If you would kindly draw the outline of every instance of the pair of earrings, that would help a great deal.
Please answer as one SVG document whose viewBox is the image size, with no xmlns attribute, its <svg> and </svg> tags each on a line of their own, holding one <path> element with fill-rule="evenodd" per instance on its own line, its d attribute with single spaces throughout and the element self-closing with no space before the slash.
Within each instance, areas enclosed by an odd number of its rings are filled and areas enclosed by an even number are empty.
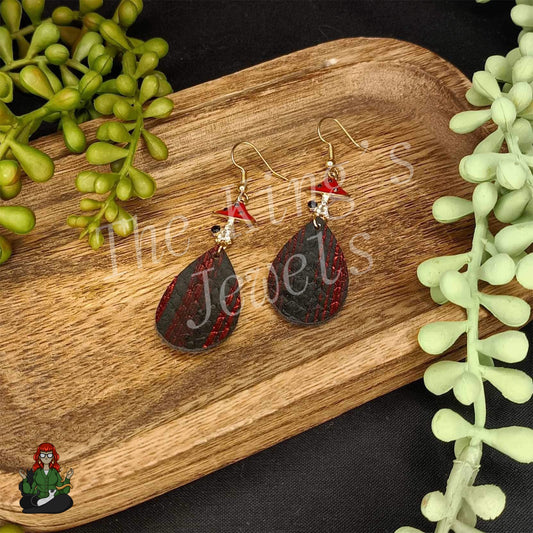
<svg viewBox="0 0 533 533">
<path fill-rule="evenodd" d="M 235 161 L 235 149 L 241 145 L 247 145 L 254 149 L 273 175 L 287 182 L 287 178 L 273 170 L 257 148 L 250 141 L 236 143 L 231 152 L 232 163 L 242 172 L 236 200 L 232 205 L 214 213 L 228 219 L 224 227 L 216 225 L 211 228 L 216 244 L 190 264 L 170 283 L 161 299 L 156 312 L 156 329 L 164 341 L 173 348 L 188 352 L 199 352 L 215 347 L 228 337 L 236 327 L 241 307 L 239 280 L 225 250 L 231 245 L 235 236 L 235 223 L 256 224 L 246 207 L 249 198 L 247 193 L 248 183 L 246 170 Z M 325 116 L 319 123 L 317 129 L 320 140 L 329 146 L 324 181 L 309 188 L 312 193 L 321 195 L 320 202 L 310 201 L 308 205 L 313 216 L 312 220 L 299 230 L 280 250 L 271 265 L 267 282 L 269 300 L 283 318 L 293 323 L 304 325 L 318 324 L 331 318 L 340 310 L 347 296 L 349 280 L 345 257 L 327 222 L 330 217 L 328 206 L 330 201 L 349 198 L 348 193 L 338 184 L 339 172 L 335 165 L 333 145 L 323 138 L 320 127 L 325 120 L 333 120 L 356 146 L 364 150 L 351 136 L 337 119 Z"/>
</svg>

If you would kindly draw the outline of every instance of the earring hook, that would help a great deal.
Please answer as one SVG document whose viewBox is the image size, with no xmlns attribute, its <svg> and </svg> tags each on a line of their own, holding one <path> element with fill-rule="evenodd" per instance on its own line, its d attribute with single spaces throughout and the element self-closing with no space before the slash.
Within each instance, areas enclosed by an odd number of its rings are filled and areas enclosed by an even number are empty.
<svg viewBox="0 0 533 533">
<path fill-rule="evenodd" d="M 236 162 L 235 157 L 235 152 L 237 147 L 241 145 L 247 145 L 253 148 L 267 167 L 272 173 L 274 175 L 286 181 L 289 179 L 274 170 L 263 156 L 257 147 L 252 143 L 248 141 L 240 141 L 233 146 L 231 152 L 231 159 L 234 165 L 241 170 L 241 182 L 239 188 L 240 193 L 237 201 L 248 200 L 248 196 L 246 193 L 247 183 L 247 179 L 246 170 L 240 165 Z"/>
<path fill-rule="evenodd" d="M 369 151 L 354 140 L 350 134 L 340 122 L 340 121 L 333 117 L 329 116 L 322 118 L 319 122 L 317 128 L 318 137 L 319 137 L 321 141 L 328 145 L 329 160 L 334 164 L 334 152 L 333 145 L 329 142 L 325 140 L 321 132 L 321 126 L 325 120 L 333 120 L 345 134 L 353 144 L 365 152 Z"/>
</svg>

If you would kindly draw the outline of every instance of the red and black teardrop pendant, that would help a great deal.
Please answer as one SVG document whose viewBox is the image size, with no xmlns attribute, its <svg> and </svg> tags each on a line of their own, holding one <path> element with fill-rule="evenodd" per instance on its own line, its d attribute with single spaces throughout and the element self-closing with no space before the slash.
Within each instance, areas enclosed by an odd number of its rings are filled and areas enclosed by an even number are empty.
<svg viewBox="0 0 533 533">
<path fill-rule="evenodd" d="M 335 316 L 339 311 L 347 296 L 349 281 L 348 271 L 344 254 L 333 233 L 327 225 L 328 212 L 327 203 L 331 196 L 336 195 L 348 196 L 346 192 L 340 188 L 334 179 L 330 177 L 316 187 L 312 188 L 313 192 L 322 192 L 322 200 L 320 205 L 310 201 L 310 207 L 314 214 L 314 219 L 300 229 L 281 249 L 272 263 L 268 278 L 268 292 L 271 303 L 284 318 L 293 323 L 304 325 L 319 324 Z"/>
<path fill-rule="evenodd" d="M 206 252 L 186 267 L 169 285 L 160 301 L 156 313 L 156 328 L 163 340 L 172 347 L 182 351 L 197 352 L 206 350 L 219 344 L 229 336 L 236 327 L 241 307 L 241 301 L 239 283 L 226 252 L 217 245 Z"/>
<path fill-rule="evenodd" d="M 241 307 L 240 286 L 232 265 L 225 248 L 231 244 L 234 236 L 234 224 L 237 220 L 252 224 L 255 220 L 248 212 L 243 201 L 237 201 L 231 207 L 215 212 L 227 218 L 227 223 L 222 229 L 218 225 L 212 227 L 216 245 L 187 266 L 168 286 L 160 301 L 156 313 L 156 330 L 167 344 L 176 349 L 188 352 L 199 352 L 215 347 L 231 335 L 236 327 Z"/>
</svg>

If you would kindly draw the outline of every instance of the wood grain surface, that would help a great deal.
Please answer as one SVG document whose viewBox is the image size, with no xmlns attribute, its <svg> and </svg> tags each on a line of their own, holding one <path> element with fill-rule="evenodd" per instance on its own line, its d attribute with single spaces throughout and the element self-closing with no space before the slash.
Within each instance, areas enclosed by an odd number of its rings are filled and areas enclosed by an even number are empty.
<svg viewBox="0 0 533 533">
<path fill-rule="evenodd" d="M 48 185 L 27 184 L 17 202 L 35 208 L 38 224 L 31 235 L 14 239 L 15 255 L 0 271 L 2 314 L 0 326 L 0 435 L 0 518 L 25 525 L 29 531 L 54 531 L 88 522 L 161 494 L 276 443 L 420 377 L 433 358 L 419 350 L 416 339 L 419 326 L 438 319 L 461 319 L 463 313 L 453 305 L 436 306 L 416 279 L 416 267 L 424 258 L 469 250 L 473 220 L 450 225 L 437 224 L 431 217 L 432 201 L 444 194 L 467 195 L 473 187 L 458 176 L 457 162 L 479 142 L 477 134 L 458 136 L 448 130 L 449 117 L 466 106 L 463 96 L 469 83 L 457 69 L 427 50 L 408 43 L 386 39 L 347 39 L 316 46 L 174 94 L 175 112 L 152 129 L 169 145 L 169 161 L 155 163 L 142 151 L 137 166 L 151 170 L 159 189 L 151 200 L 130 202 L 140 224 L 136 235 L 107 244 L 96 254 L 64 223 L 68 215 L 77 212 L 79 196 L 74 187 L 75 173 L 89 167 L 83 156 L 69 155 L 56 134 L 36 142 L 56 160 L 57 175 Z M 243 230 L 228 253 L 237 274 L 243 278 L 243 309 L 235 333 L 219 347 L 202 355 L 183 355 L 163 345 L 155 332 L 154 317 L 159 298 L 172 278 L 213 243 L 209 228 L 218 221 L 211 211 L 225 207 L 241 176 L 229 159 L 231 147 L 240 140 L 254 141 L 277 171 L 287 174 L 291 182 L 265 177 L 258 157 L 245 147 L 238 148 L 238 160 L 250 170 L 250 213 L 259 221 L 256 230 Z M 265 299 L 264 282 L 270 262 L 280 248 L 308 219 L 306 190 L 312 175 L 321 180 L 328 149 L 316 137 L 317 122 L 326 114 L 339 118 L 356 139 L 368 141 L 369 153 L 358 151 L 328 122 L 323 133 L 331 139 L 346 175 L 343 185 L 354 202 L 333 204 L 332 212 L 340 217 L 330 223 L 351 267 L 349 295 L 337 318 L 319 327 L 298 327 L 283 321 Z M 52 442 L 58 450 L 63 474 L 72 466 L 74 507 L 59 515 L 24 515 L 19 506 L 18 469 L 31 467 L 33 454 L 40 442 Z M 497 331 L 501 326 L 491 318 L 482 321 L 481 334 Z M 98 121 L 84 126 L 92 140 Z M 519 295 L 525 293 L 515 284 L 504 292 Z M 463 357 L 460 342 L 448 357 Z"/>
</svg>

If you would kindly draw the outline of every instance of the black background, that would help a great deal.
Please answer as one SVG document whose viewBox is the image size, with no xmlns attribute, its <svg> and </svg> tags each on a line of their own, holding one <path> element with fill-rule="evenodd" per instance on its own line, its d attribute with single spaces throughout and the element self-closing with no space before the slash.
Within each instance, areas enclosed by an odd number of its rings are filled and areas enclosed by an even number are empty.
<svg viewBox="0 0 533 533">
<path fill-rule="evenodd" d="M 431 417 L 441 407 L 458 405 L 453 397 L 435 398 L 418 382 L 362 406 L 316 428 L 169 493 L 111 517 L 71 530 L 75 533 L 115 532 L 260 533 L 390 533 L 403 524 L 429 531 L 432 526 L 420 515 L 419 502 L 428 491 L 443 490 L 453 460 L 452 447 L 436 440 L 430 432 Z M 515 46 L 518 29 L 509 20 L 510 1 L 479 5 L 472 0 L 450 1 L 351 0 L 341 1 L 175 1 L 145 0 L 145 10 L 130 34 L 141 37 L 162 36 L 170 42 L 170 53 L 161 64 L 175 90 L 186 88 L 296 50 L 343 37 L 362 36 L 388 36 L 411 41 L 431 49 L 458 66 L 468 77 L 483 67 L 486 56 L 505 53 Z M 479 527 L 487 532 L 532 533 L 532 495 L 533 467 L 518 464 L 491 449 L 486 449 L 477 483 L 498 483 L 508 495 L 508 505 L 502 516 L 493 523 L 480 523 Z M 514 406 L 489 389 L 489 428 L 505 425 L 532 425 L 533 405 Z M 531 357 L 518 367 L 532 373 Z M 106 2 L 109 14 L 115 2 Z M 469 409 L 459 410 L 469 416 Z"/>
</svg>

